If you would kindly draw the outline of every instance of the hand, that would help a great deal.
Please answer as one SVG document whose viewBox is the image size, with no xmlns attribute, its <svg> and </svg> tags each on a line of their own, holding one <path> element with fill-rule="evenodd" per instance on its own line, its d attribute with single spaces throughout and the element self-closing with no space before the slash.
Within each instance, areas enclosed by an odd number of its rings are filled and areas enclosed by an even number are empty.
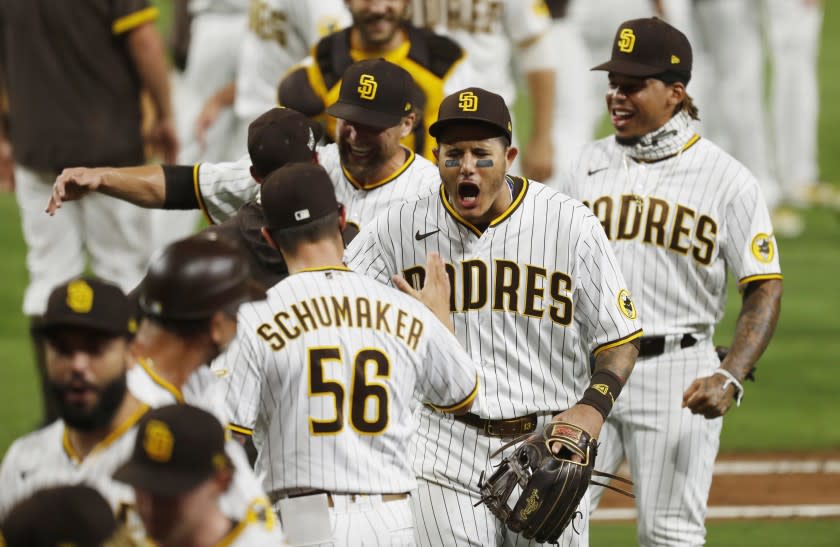
<svg viewBox="0 0 840 547">
<path fill-rule="evenodd" d="M 215 123 L 222 111 L 224 105 L 217 98 L 214 94 L 204 105 L 195 122 L 195 135 L 202 152 L 206 150 L 206 134 L 210 127 Z"/>
<path fill-rule="evenodd" d="M 583 404 L 578 404 L 565 411 L 553 417 L 553 422 L 564 421 L 576 425 L 588 433 L 593 439 L 597 439 L 604 422 L 602 415 L 593 407 Z M 571 460 L 578 462 L 582 461 L 581 457 L 575 456 Z"/>
<path fill-rule="evenodd" d="M 694 414 L 701 414 L 708 419 L 716 418 L 724 415 L 733 404 L 735 392 L 735 387 L 731 383 L 725 390 L 721 387 L 727 379 L 724 375 L 714 374 L 713 375 L 696 379 L 692 383 L 684 393 L 682 407 L 687 408 Z"/>
<path fill-rule="evenodd" d="M 0 193 L 14 192 L 15 188 L 14 177 L 14 162 L 11 144 L 4 138 L 0 136 Z"/>
<path fill-rule="evenodd" d="M 551 176 L 553 172 L 553 165 L 555 152 L 550 138 L 537 136 L 532 138 L 524 148 L 523 152 L 522 173 L 526 178 L 542 182 L 547 181 Z"/>
<path fill-rule="evenodd" d="M 402 292 L 412 296 L 426 305 L 451 332 L 455 333 L 450 312 L 450 300 L 451 288 L 449 278 L 443 260 L 437 252 L 428 252 L 427 257 L 425 282 L 422 290 L 417 291 L 400 275 L 391 276 L 395 286 Z"/>
<path fill-rule="evenodd" d="M 179 146 L 173 120 L 170 118 L 164 118 L 156 122 L 148 136 L 148 141 L 162 157 L 164 163 L 172 164 L 176 163 Z"/>
<path fill-rule="evenodd" d="M 81 199 L 90 192 L 96 191 L 103 182 L 104 173 L 108 170 L 104 168 L 89 168 L 76 167 L 72 168 L 65 168 L 55 181 L 52 189 L 52 193 L 45 211 L 51 216 L 55 215 L 56 210 L 61 207 L 64 201 L 75 201 Z"/>
</svg>

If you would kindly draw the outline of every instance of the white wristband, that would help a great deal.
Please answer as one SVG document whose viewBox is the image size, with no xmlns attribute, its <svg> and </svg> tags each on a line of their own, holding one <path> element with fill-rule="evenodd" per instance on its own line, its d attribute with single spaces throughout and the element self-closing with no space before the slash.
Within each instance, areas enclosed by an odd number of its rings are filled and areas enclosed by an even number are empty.
<svg viewBox="0 0 840 547">
<path fill-rule="evenodd" d="M 743 385 L 739 382 L 731 372 L 723 368 L 719 368 L 712 374 L 718 374 L 726 377 L 727 379 L 722 386 L 722 390 L 726 390 L 731 383 L 735 389 L 735 396 L 736 406 L 740 406 L 744 391 Z"/>
</svg>

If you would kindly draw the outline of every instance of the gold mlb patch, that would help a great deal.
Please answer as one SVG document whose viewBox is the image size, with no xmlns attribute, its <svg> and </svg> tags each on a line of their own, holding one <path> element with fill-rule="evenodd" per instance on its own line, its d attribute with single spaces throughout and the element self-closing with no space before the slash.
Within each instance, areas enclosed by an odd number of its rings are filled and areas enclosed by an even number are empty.
<svg viewBox="0 0 840 547">
<path fill-rule="evenodd" d="M 773 236 L 772 234 L 759 233 L 752 239 L 751 246 L 751 250 L 754 257 L 759 261 L 763 263 L 770 263 L 773 259 L 775 255 L 775 246 Z"/>
<path fill-rule="evenodd" d="M 631 28 L 622 28 L 619 34 L 619 39 L 617 43 L 619 50 L 624 53 L 631 53 L 634 48 L 636 38 L 634 33 Z"/>
<path fill-rule="evenodd" d="M 681 61 L 679 57 L 675 55 L 671 55 L 671 59 L 670 61 L 672 65 L 675 64 L 680 64 Z"/>
<path fill-rule="evenodd" d="M 94 294 L 92 287 L 84 280 L 77 280 L 68 284 L 66 303 L 70 309 L 77 313 L 86 314 L 92 309 Z"/>
<path fill-rule="evenodd" d="M 359 79 L 359 85 L 357 88 L 360 98 L 367 100 L 374 100 L 378 88 L 378 84 L 373 75 L 367 74 L 362 74 Z"/>
<path fill-rule="evenodd" d="M 153 460 L 162 463 L 166 463 L 171 459 L 174 446 L 174 438 L 170 430 L 166 424 L 158 420 L 150 420 L 145 427 L 143 445 L 145 451 L 148 457 Z"/>
<path fill-rule="evenodd" d="M 633 320 L 637 318 L 637 312 L 633 301 L 629 293 L 626 289 L 622 289 L 619 293 L 617 298 L 618 306 L 623 315 L 629 319 Z"/>
</svg>

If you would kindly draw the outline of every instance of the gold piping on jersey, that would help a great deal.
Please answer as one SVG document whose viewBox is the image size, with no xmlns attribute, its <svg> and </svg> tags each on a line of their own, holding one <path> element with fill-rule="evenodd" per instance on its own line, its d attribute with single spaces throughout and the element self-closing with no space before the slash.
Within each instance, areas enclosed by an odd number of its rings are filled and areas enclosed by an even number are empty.
<svg viewBox="0 0 840 547">
<path fill-rule="evenodd" d="M 246 518 L 237 523 L 235 527 L 230 532 L 224 536 L 220 542 L 216 544 L 216 547 L 226 547 L 232 545 L 236 539 L 240 536 L 247 526 L 255 522 L 254 518 L 249 513 Z"/>
<path fill-rule="evenodd" d="M 367 184 L 356 181 L 343 164 L 341 166 L 344 175 L 349 182 L 355 187 L 360 190 L 371 190 L 391 182 L 400 176 L 413 162 L 416 156 L 415 152 L 403 146 L 401 146 L 403 150 L 407 151 L 409 153 L 407 158 L 403 164 L 393 173 L 385 177 L 384 179 Z"/>
<path fill-rule="evenodd" d="M 90 453 L 91 454 L 104 449 L 114 442 L 124 434 L 140 420 L 145 413 L 149 411 L 150 407 L 145 404 L 141 404 L 139 408 L 122 423 L 94 446 Z M 73 462 L 77 464 L 81 463 L 82 459 L 78 454 L 71 444 L 66 426 L 65 427 L 62 439 L 62 445 L 66 454 Z"/>
<path fill-rule="evenodd" d="M 686 143 L 680 150 L 674 153 L 664 157 L 652 160 L 647 160 L 639 158 L 631 158 L 635 161 L 639 163 L 654 164 L 674 157 L 678 155 L 687 150 L 699 141 L 701 137 L 699 134 L 695 133 Z"/>
<path fill-rule="evenodd" d="M 326 266 L 318 267 L 304 268 L 294 273 L 314 272 L 331 271 L 345 271 L 350 272 L 352 271 L 349 267 L 343 266 Z"/>
<path fill-rule="evenodd" d="M 608 349 L 610 349 L 629 342 L 635 339 L 642 337 L 644 333 L 641 328 L 633 333 L 617 340 L 612 342 L 608 342 L 599 346 L 593 351 L 593 355 L 597 357 L 600 353 Z"/>
<path fill-rule="evenodd" d="M 231 431 L 240 434 L 248 436 L 253 436 L 253 430 L 248 428 L 243 427 L 232 423 L 228 423 L 226 428 Z"/>
<path fill-rule="evenodd" d="M 491 221 L 487 227 L 494 227 L 510 217 L 522 202 L 526 193 L 529 188 L 529 182 L 527 178 L 522 177 L 523 185 L 518 194 L 505 211 Z M 443 182 L 440 187 L 440 197 L 445 208 L 454 219 L 475 233 L 479 238 L 482 234 L 482 231 L 472 223 L 462 217 L 454 208 L 451 204 Z"/>
<path fill-rule="evenodd" d="M 135 28 L 145 23 L 153 21 L 157 19 L 159 15 L 159 9 L 153 6 L 151 6 L 119 18 L 112 23 L 112 33 L 118 35 Z"/>
<path fill-rule="evenodd" d="M 199 187 L 199 173 L 200 163 L 196 163 L 193 168 L 193 176 L 194 192 L 200 209 L 206 219 L 211 225 L 215 225 L 216 223 L 210 215 L 208 211 Z"/>
<path fill-rule="evenodd" d="M 476 377 L 475 386 L 468 396 L 462 401 L 449 406 L 439 406 L 429 403 L 427 405 L 437 411 L 447 413 L 453 413 L 458 411 L 471 404 L 478 394 L 480 386 L 480 380 L 478 374 Z"/>
<path fill-rule="evenodd" d="M 772 273 L 768 274 L 761 274 L 753 275 L 742 278 L 737 282 L 743 289 L 743 285 L 756 281 L 776 279 L 781 280 L 783 279 L 783 275 L 780 273 Z"/>
<path fill-rule="evenodd" d="M 144 358 L 138 359 L 138 363 L 146 373 L 147 373 L 154 383 L 168 392 L 175 398 L 178 404 L 184 404 L 185 402 L 183 395 L 179 389 L 156 373 L 153 368 L 153 365 Z"/>
</svg>

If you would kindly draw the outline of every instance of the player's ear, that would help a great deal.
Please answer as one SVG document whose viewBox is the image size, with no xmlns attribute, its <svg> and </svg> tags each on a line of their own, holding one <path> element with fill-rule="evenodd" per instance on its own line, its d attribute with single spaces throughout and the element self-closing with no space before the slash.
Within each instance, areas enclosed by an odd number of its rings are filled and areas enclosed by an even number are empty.
<svg viewBox="0 0 840 547">
<path fill-rule="evenodd" d="M 262 236 L 268 245 L 279 252 L 279 248 L 273 238 L 273 237 L 267 227 L 263 226 L 260 230 Z"/>
<path fill-rule="evenodd" d="M 505 152 L 506 166 L 505 172 L 508 172 L 513 162 L 518 154 L 518 149 L 514 146 L 508 146 Z"/>
<path fill-rule="evenodd" d="M 681 103 L 685 100 L 686 96 L 686 90 L 685 85 L 681 82 L 675 82 L 672 84 L 670 84 L 669 104 L 674 107 Z"/>
<path fill-rule="evenodd" d="M 416 116 L 414 112 L 410 112 L 410 113 L 402 118 L 400 125 L 400 137 L 403 138 L 407 137 L 414 129 L 416 120 Z"/>
<path fill-rule="evenodd" d="M 347 223 L 347 212 L 345 207 L 343 204 L 339 204 L 339 210 L 338 208 L 339 218 L 339 230 L 343 233 L 346 227 Z"/>
<path fill-rule="evenodd" d="M 439 159 L 440 150 L 438 146 L 435 146 L 432 150 L 435 159 L 435 163 L 437 163 Z"/>
</svg>

